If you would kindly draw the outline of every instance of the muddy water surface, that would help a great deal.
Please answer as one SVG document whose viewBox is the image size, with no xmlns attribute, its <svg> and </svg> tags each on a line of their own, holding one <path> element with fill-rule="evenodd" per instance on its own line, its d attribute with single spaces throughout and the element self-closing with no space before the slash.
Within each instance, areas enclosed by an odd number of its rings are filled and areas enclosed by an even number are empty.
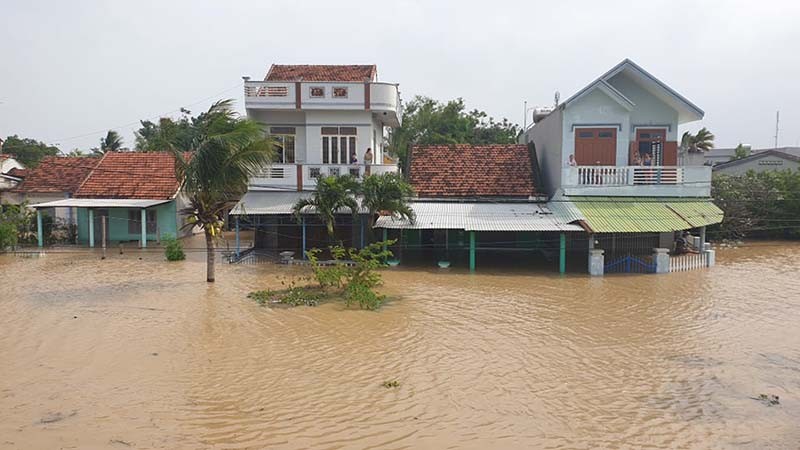
<svg viewBox="0 0 800 450">
<path fill-rule="evenodd" d="M 243 298 L 250 290 L 275 286 L 289 268 L 272 266 L 220 266 L 216 285 L 205 285 L 202 255 L 192 254 L 189 261 L 167 265 L 159 253 L 114 255 L 102 262 L 96 255 L 51 253 L 41 259 L 0 256 L 0 449 L 107 448 L 293 448 L 335 449 L 472 448 L 696 448 L 797 449 L 800 444 L 800 245 L 760 242 L 759 246 L 719 252 L 717 267 L 706 271 L 655 276 L 610 276 L 603 278 L 484 271 L 478 274 L 402 269 L 387 270 L 385 291 L 393 298 L 380 312 L 349 311 L 336 304 L 286 310 L 264 309 Z M 780 404 L 772 406 L 751 398 L 763 393 L 780 396 Z M 381 387 L 386 380 L 398 380 L 398 388 Z"/>
</svg>

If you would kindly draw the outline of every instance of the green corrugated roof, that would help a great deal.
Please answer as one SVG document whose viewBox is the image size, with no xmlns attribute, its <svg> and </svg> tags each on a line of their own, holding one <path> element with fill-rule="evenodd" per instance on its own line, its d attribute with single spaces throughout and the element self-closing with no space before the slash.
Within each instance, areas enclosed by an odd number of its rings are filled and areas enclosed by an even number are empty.
<svg viewBox="0 0 800 450">
<path fill-rule="evenodd" d="M 601 233 L 669 232 L 704 226 L 722 222 L 723 211 L 713 204 L 710 199 L 657 198 L 651 197 L 644 198 L 624 197 L 582 197 L 568 197 L 586 218 L 586 222 L 594 232 Z"/>
</svg>

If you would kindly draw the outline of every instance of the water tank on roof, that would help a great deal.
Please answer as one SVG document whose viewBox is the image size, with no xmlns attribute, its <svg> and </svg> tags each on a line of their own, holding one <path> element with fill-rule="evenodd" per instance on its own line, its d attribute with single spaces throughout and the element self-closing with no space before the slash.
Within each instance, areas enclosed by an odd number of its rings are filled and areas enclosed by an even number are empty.
<svg viewBox="0 0 800 450">
<path fill-rule="evenodd" d="M 537 123 L 543 119 L 552 112 L 555 108 L 548 106 L 544 107 L 536 107 L 533 112 L 533 123 Z"/>
</svg>

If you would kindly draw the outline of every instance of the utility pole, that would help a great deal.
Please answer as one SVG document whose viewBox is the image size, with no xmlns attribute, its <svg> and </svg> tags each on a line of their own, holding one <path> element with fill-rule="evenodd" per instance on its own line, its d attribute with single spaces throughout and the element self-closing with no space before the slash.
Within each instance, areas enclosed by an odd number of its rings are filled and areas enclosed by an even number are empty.
<svg viewBox="0 0 800 450">
<path fill-rule="evenodd" d="M 526 130 L 527 126 L 527 111 L 528 113 L 527 105 L 527 101 L 524 101 L 524 112 L 523 117 L 524 115 L 523 124 L 523 132 Z"/>
<path fill-rule="evenodd" d="M 774 140 L 774 148 L 778 148 L 779 125 L 779 115 L 780 111 L 778 110 L 776 113 L 775 133 Z"/>
</svg>

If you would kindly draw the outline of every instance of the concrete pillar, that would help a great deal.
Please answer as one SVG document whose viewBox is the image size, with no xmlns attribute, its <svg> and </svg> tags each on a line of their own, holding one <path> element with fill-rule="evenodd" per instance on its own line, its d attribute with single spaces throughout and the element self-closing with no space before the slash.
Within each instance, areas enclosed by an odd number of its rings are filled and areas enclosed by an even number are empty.
<svg viewBox="0 0 800 450">
<path fill-rule="evenodd" d="M 706 237 L 706 228 L 705 226 L 700 228 L 701 248 L 701 249 L 705 247 L 705 243 L 707 242 Z"/>
<path fill-rule="evenodd" d="M 560 233 L 559 254 L 559 273 L 564 274 L 566 271 L 566 237 L 565 233 Z"/>
<path fill-rule="evenodd" d="M 669 273 L 669 258 L 668 249 L 664 248 L 655 248 L 654 250 L 653 259 L 656 266 L 656 274 Z"/>
<path fill-rule="evenodd" d="M 40 209 L 36 209 L 37 221 L 37 231 L 38 247 L 41 248 L 43 247 L 43 235 L 42 214 Z"/>
<path fill-rule="evenodd" d="M 469 262 L 470 272 L 474 272 L 476 268 L 476 231 L 470 231 L 469 237 L 470 241 L 469 248 Z"/>
<path fill-rule="evenodd" d="M 705 251 L 707 264 L 708 267 L 713 267 L 715 264 L 715 250 L 710 249 Z"/>
<path fill-rule="evenodd" d="M 89 232 L 89 247 L 92 248 L 95 246 L 94 237 L 94 213 L 93 209 L 89 208 L 88 210 Z"/>
<path fill-rule="evenodd" d="M 147 238 L 146 231 L 147 233 L 146 220 L 146 216 L 147 216 L 145 208 L 141 208 L 141 240 L 141 248 L 146 248 L 147 242 Z"/>
<path fill-rule="evenodd" d="M 235 216 L 235 253 L 237 258 L 239 257 L 240 253 L 240 231 L 239 216 Z"/>
<path fill-rule="evenodd" d="M 589 274 L 592 276 L 602 276 L 604 273 L 604 249 L 590 249 L 589 252 L 589 262 L 588 260 Z"/>
</svg>

